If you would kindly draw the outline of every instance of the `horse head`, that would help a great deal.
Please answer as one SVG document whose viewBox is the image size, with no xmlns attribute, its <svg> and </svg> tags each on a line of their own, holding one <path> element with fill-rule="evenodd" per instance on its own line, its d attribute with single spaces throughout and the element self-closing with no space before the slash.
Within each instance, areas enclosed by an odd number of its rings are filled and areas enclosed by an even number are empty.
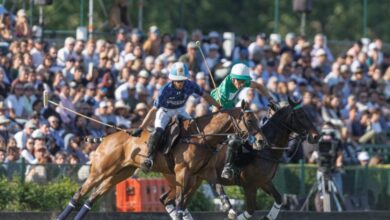
<svg viewBox="0 0 390 220">
<path fill-rule="evenodd" d="M 291 106 L 292 115 L 291 120 L 292 120 L 291 124 L 291 128 L 297 133 L 301 135 L 308 135 L 308 141 L 313 144 L 318 142 L 320 135 L 317 129 L 312 122 L 303 108 L 302 103 L 302 99 L 296 102 L 288 96 L 288 101 L 290 106 Z"/>
<path fill-rule="evenodd" d="M 245 139 L 250 143 L 256 145 L 259 143 L 255 140 L 257 140 L 261 139 L 261 129 L 259 126 L 258 119 L 253 111 L 249 108 L 249 104 L 243 100 L 242 99 L 241 106 L 241 110 L 242 110 L 240 127 L 241 129 L 245 134 Z"/>
<path fill-rule="evenodd" d="M 288 96 L 288 101 L 289 105 L 285 106 L 277 111 L 262 128 L 263 133 L 266 137 L 267 141 L 271 144 L 280 147 L 284 147 L 289 140 L 290 133 L 295 133 L 301 136 L 309 135 L 309 141 L 314 142 L 319 140 L 319 134 L 316 128 L 302 107 L 301 101 L 295 101 Z"/>
</svg>

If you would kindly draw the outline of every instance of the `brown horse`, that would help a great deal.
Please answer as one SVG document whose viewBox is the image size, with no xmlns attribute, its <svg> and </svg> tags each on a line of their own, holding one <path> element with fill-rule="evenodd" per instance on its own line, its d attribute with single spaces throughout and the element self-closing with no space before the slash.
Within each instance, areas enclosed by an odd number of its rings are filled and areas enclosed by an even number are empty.
<svg viewBox="0 0 390 220">
<path fill-rule="evenodd" d="M 184 210 L 192 193 L 187 193 L 192 189 L 198 187 L 198 179 L 207 177 L 211 182 L 215 182 L 217 178 L 217 174 L 215 170 L 209 169 L 209 167 L 214 167 L 217 151 L 216 147 L 220 143 L 230 134 L 240 134 L 244 138 L 253 133 L 259 131 L 251 127 L 257 121 L 253 113 L 245 111 L 243 108 L 233 108 L 235 109 L 225 110 L 188 121 L 183 121 L 182 126 L 180 139 L 170 152 L 166 155 L 161 152 L 156 153 L 155 163 L 151 171 L 173 175 L 177 184 L 175 186 L 177 210 Z M 91 208 L 92 204 L 107 191 L 121 181 L 132 175 L 136 169 L 140 167 L 146 157 L 147 148 L 146 143 L 149 136 L 149 131 L 144 131 L 139 138 L 133 137 L 126 133 L 121 131 L 105 137 L 98 147 L 92 161 L 89 177 L 73 196 L 68 205 L 58 217 L 58 219 L 65 219 L 75 207 L 82 197 L 86 195 L 91 191 L 89 197 L 74 219 L 80 219 L 84 217 Z M 183 212 L 178 212 L 178 218 L 181 218 Z"/>
<path fill-rule="evenodd" d="M 237 185 L 243 187 L 245 196 L 246 210 L 236 219 L 249 219 L 253 214 L 256 208 L 256 194 L 258 187 L 274 198 L 275 202 L 269 213 L 264 219 L 276 219 L 282 204 L 282 197 L 273 184 L 272 181 L 275 175 L 283 153 L 290 139 L 290 135 L 294 133 L 298 134 L 297 140 L 305 137 L 310 134 L 309 139 L 312 143 L 316 142 L 319 137 L 317 130 L 302 108 L 300 104 L 289 99 L 289 106 L 283 107 L 275 113 L 261 129 L 264 137 L 262 141 L 264 144 L 264 148 L 258 151 L 253 149 L 249 154 L 240 154 L 246 163 L 242 163 L 242 159 L 237 161 L 238 165 L 241 162 L 236 178 L 232 180 L 228 180 L 220 178 L 216 179 L 218 184 L 214 185 L 214 189 L 221 199 L 225 211 L 229 211 L 229 218 L 235 218 L 235 213 L 220 184 L 225 185 Z M 166 207 L 173 206 L 175 195 L 175 191 L 172 189 L 161 196 L 161 201 Z M 224 153 L 217 154 L 217 161 L 215 166 L 218 174 L 222 171 L 224 165 L 225 157 Z M 169 175 L 165 175 L 169 182 L 174 186 L 174 179 Z M 225 152 L 227 148 L 225 144 L 221 151 Z M 171 214 L 174 213 L 175 210 L 171 210 Z"/>
</svg>

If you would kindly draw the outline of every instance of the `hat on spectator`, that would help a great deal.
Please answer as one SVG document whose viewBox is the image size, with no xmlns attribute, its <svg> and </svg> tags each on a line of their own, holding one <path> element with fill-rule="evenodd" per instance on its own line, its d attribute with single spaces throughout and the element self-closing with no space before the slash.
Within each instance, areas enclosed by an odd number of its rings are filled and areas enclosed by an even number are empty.
<svg viewBox="0 0 390 220">
<path fill-rule="evenodd" d="M 211 31 L 208 36 L 210 38 L 219 38 L 219 36 L 218 32 L 214 31 Z"/>
<path fill-rule="evenodd" d="M 69 87 L 72 88 L 76 88 L 77 87 L 77 83 L 74 81 L 70 81 L 69 83 Z"/>
<path fill-rule="evenodd" d="M 261 32 L 257 34 L 257 37 L 262 39 L 265 40 L 267 39 L 267 35 L 265 33 Z"/>
<path fill-rule="evenodd" d="M 120 28 L 117 33 L 120 34 L 125 34 L 126 32 L 126 30 L 122 28 Z"/>
<path fill-rule="evenodd" d="M 117 101 L 116 101 L 114 106 L 115 108 L 115 110 L 120 109 L 124 109 L 129 110 L 129 106 L 125 104 L 123 100 L 119 100 Z"/>
<path fill-rule="evenodd" d="M 148 108 L 146 104 L 142 102 L 140 104 L 139 102 L 136 106 L 134 111 L 137 112 L 135 111 L 143 110 L 147 110 Z"/>
<path fill-rule="evenodd" d="M 23 9 L 21 9 L 17 11 L 17 16 L 26 16 L 27 15 L 25 10 Z"/>
<path fill-rule="evenodd" d="M 42 39 L 38 37 L 38 39 L 37 37 L 34 41 L 34 43 L 41 44 L 43 43 Z"/>
<path fill-rule="evenodd" d="M 144 61 L 145 64 L 150 64 L 154 63 L 154 57 L 152 56 L 147 56 Z"/>
<path fill-rule="evenodd" d="M 219 46 L 218 45 L 213 43 L 213 44 L 210 45 L 209 49 L 212 50 L 218 50 L 219 48 Z"/>
<path fill-rule="evenodd" d="M 343 73 L 347 72 L 348 70 L 348 66 L 345 64 L 344 64 L 340 66 L 340 72 Z"/>
<path fill-rule="evenodd" d="M 124 60 L 126 64 L 128 61 L 133 61 L 137 58 L 131 53 L 127 54 L 126 53 Z"/>
<path fill-rule="evenodd" d="M 107 102 L 105 101 L 101 101 L 99 104 L 99 108 L 103 108 L 108 107 Z"/>
<path fill-rule="evenodd" d="M 149 32 L 153 33 L 154 34 L 159 35 L 160 33 L 160 31 L 158 27 L 154 25 L 149 28 Z"/>
<path fill-rule="evenodd" d="M 91 82 L 88 82 L 88 83 L 86 87 L 88 89 L 95 89 L 96 88 L 95 83 Z"/>
<path fill-rule="evenodd" d="M 27 121 L 25 124 L 25 128 L 29 128 L 36 129 L 37 128 L 35 123 L 31 120 Z"/>
<path fill-rule="evenodd" d="M 206 79 L 205 78 L 205 73 L 203 72 L 198 72 L 196 75 L 196 80 Z"/>
<path fill-rule="evenodd" d="M 290 32 L 286 34 L 285 38 L 286 40 L 289 39 L 294 39 L 295 38 L 295 34 L 291 32 Z"/>
<path fill-rule="evenodd" d="M 369 158 L 369 155 L 367 151 L 361 151 L 363 152 L 359 152 L 358 156 L 358 160 L 360 161 L 364 161 L 369 160 L 370 156 Z"/>
<path fill-rule="evenodd" d="M 131 33 L 140 37 L 141 35 L 142 37 L 142 33 L 139 29 L 135 28 L 134 28 Z"/>
<path fill-rule="evenodd" d="M 142 70 L 138 73 L 138 77 L 148 78 L 149 77 L 149 73 L 145 70 L 144 69 Z"/>
<path fill-rule="evenodd" d="M 317 50 L 315 54 L 315 56 L 322 56 L 326 55 L 326 51 L 323 49 L 321 48 Z"/>
<path fill-rule="evenodd" d="M 8 109 L 7 108 L 7 106 L 5 102 L 4 101 L 0 101 L 0 110 Z"/>
<path fill-rule="evenodd" d="M 162 59 L 158 57 L 154 60 L 155 64 L 163 64 L 164 63 Z"/>
<path fill-rule="evenodd" d="M 10 118 L 9 120 L 6 116 L 2 115 L 0 117 L 0 124 L 5 124 L 10 122 Z"/>
<path fill-rule="evenodd" d="M 187 48 L 196 48 L 196 43 L 192 41 L 191 41 L 187 44 Z"/>
<path fill-rule="evenodd" d="M 64 42 L 66 44 L 64 45 L 74 44 L 75 43 L 75 39 L 72 37 L 67 37 Z"/>
<path fill-rule="evenodd" d="M 281 42 L 281 37 L 280 35 L 276 33 L 272 33 L 270 36 L 270 43 L 273 44 L 280 44 Z"/>
<path fill-rule="evenodd" d="M 33 139 L 44 139 L 45 137 L 45 135 L 38 129 L 36 130 L 34 130 L 31 136 Z"/>
</svg>

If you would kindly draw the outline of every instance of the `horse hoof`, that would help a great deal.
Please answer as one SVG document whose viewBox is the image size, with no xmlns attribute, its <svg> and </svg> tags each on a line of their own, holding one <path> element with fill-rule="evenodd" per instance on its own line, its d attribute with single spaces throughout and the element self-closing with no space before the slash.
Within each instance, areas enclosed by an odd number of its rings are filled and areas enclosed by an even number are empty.
<svg viewBox="0 0 390 220">
<path fill-rule="evenodd" d="M 235 220 L 237 217 L 237 213 L 232 209 L 230 209 L 228 213 L 228 219 L 233 220 Z"/>
<path fill-rule="evenodd" d="M 224 212 L 230 211 L 231 207 L 230 204 L 223 202 L 222 209 L 223 213 Z"/>
</svg>

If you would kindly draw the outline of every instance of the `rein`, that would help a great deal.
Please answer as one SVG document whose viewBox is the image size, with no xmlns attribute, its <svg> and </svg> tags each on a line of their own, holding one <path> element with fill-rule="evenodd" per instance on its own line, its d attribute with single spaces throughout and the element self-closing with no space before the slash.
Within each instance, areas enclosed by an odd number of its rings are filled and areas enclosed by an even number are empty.
<svg viewBox="0 0 390 220">
<path fill-rule="evenodd" d="M 305 136 L 307 135 L 302 134 L 306 132 L 299 133 L 301 132 L 297 132 L 289 126 L 286 123 L 279 119 L 276 122 L 271 119 L 273 118 L 271 118 L 268 123 L 271 123 L 281 130 L 284 128 L 288 130 L 290 132 L 298 134 L 298 135 L 290 139 L 291 135 L 290 133 L 288 142 L 295 140 L 300 137 Z M 268 148 L 275 150 L 286 150 L 291 148 L 289 147 L 281 147 L 271 146 Z M 296 114 L 293 112 L 298 109 L 302 106 L 297 106 L 292 109 L 292 113 L 287 117 L 291 117 L 292 114 Z M 296 154 L 297 150 L 296 149 L 294 154 Z M 267 143 L 270 143 L 268 140 L 267 139 Z M 273 144 L 271 142 L 271 145 L 275 145 Z M 281 124 L 282 128 L 280 126 Z"/>
<path fill-rule="evenodd" d="M 199 137 L 199 136 L 203 137 L 204 140 L 206 136 L 228 136 L 232 134 L 238 134 L 242 133 L 240 130 L 239 125 L 237 121 L 233 116 L 229 114 L 229 118 L 232 122 L 233 128 L 234 128 L 234 132 L 230 133 L 221 133 L 205 134 L 203 130 L 202 132 L 199 128 L 198 124 L 195 119 L 194 121 L 198 132 L 198 134 L 192 134 L 188 136 L 192 137 Z M 243 119 L 246 128 L 248 129 L 248 127 L 244 120 Z M 242 114 L 241 112 L 240 117 Z"/>
</svg>

